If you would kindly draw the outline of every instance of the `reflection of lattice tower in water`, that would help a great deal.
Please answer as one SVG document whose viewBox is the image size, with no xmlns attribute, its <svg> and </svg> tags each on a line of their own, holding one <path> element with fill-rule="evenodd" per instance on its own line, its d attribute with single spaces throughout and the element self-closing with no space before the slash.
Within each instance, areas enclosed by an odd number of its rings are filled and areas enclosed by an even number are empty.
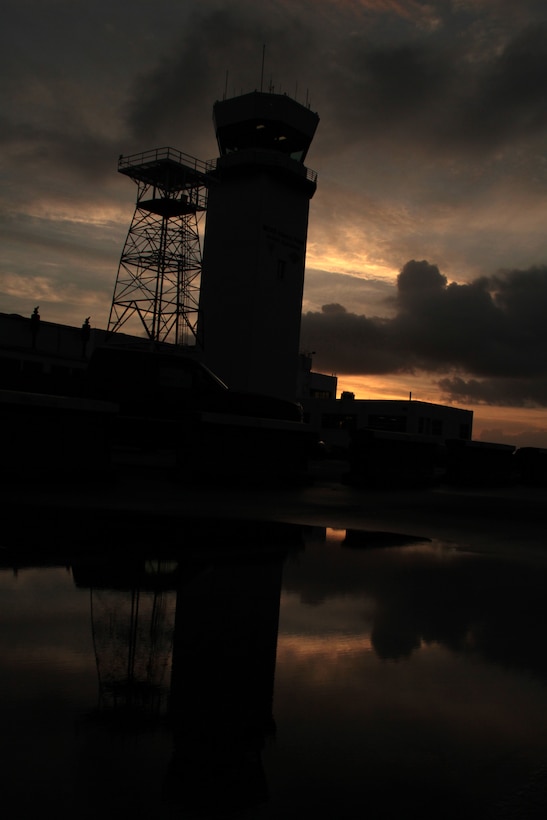
<svg viewBox="0 0 547 820">
<path fill-rule="evenodd" d="M 118 331 L 124 326 L 126 332 L 140 335 L 144 327 L 145 335 L 152 343 L 167 342 L 178 344 L 194 343 L 196 335 L 201 268 L 201 249 L 199 227 L 207 206 L 207 164 L 171 148 L 162 148 L 139 154 L 119 157 L 118 171 L 130 177 L 138 185 L 137 202 L 120 261 L 108 325 L 109 334 Z"/>
<path fill-rule="evenodd" d="M 99 694 L 101 710 L 121 716 L 129 713 L 157 717 L 165 712 L 168 704 L 176 598 L 174 590 L 164 589 L 159 579 L 156 588 L 150 580 L 146 589 L 139 585 L 113 589 L 91 589 L 91 608 L 93 637 L 99 681 Z M 152 579 L 155 572 L 160 579 L 162 566 L 149 569 Z"/>
</svg>

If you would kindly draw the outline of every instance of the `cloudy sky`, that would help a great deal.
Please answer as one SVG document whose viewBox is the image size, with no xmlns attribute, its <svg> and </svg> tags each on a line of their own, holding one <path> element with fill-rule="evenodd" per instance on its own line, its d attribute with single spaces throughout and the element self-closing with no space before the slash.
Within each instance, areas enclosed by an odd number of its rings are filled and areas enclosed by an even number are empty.
<svg viewBox="0 0 547 820">
<path fill-rule="evenodd" d="M 542 0 L 283 0 L 32 0 L 4 0 L 0 35 L 1 141 L 0 234 L 0 312 L 29 315 L 37 304 L 43 319 L 78 325 L 90 314 L 92 326 L 106 327 L 119 259 L 135 206 L 136 186 L 117 171 L 117 156 L 168 145 L 204 160 L 218 155 L 211 119 L 214 100 L 266 86 L 309 105 L 321 118 L 306 164 L 318 173 L 318 190 L 311 202 L 301 349 L 314 352 L 314 369 L 338 375 L 339 390 L 353 390 L 358 398 L 414 398 L 474 409 L 476 439 L 547 446 L 547 4 Z"/>
</svg>

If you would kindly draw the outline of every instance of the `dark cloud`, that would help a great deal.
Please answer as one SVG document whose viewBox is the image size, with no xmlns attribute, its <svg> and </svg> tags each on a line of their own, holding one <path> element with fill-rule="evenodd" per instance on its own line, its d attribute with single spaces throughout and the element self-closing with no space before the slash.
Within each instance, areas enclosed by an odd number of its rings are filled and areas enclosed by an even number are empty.
<svg viewBox="0 0 547 820">
<path fill-rule="evenodd" d="M 517 32 L 506 44 L 501 53 L 488 60 L 471 74 L 466 72 L 471 92 L 467 97 L 463 93 L 461 104 L 454 107 L 454 122 L 460 124 L 456 132 L 463 142 L 473 142 L 477 145 L 495 147 L 510 139 L 527 140 L 545 129 L 547 122 L 547 102 L 544 91 L 547 80 L 547 22 L 528 26 L 525 30 Z"/>
<path fill-rule="evenodd" d="M 145 0 L 116 4 L 95 3 L 83 10 L 66 3 L 55 4 L 45 12 L 43 3 L 31 0 L 23 4 L 8 0 L 0 59 L 6 100 L 3 139 L 11 132 L 11 149 L 60 165 L 65 161 L 76 173 L 108 174 L 108 157 L 167 144 L 206 160 L 217 153 L 209 117 L 212 102 L 226 93 L 232 95 L 263 85 L 305 99 L 310 94 L 321 117 L 321 140 L 314 148 L 315 156 L 326 159 L 351 146 L 390 145 L 394 155 L 451 157 L 474 147 L 491 154 L 511 138 L 528 139 L 542 136 L 547 125 L 547 102 L 543 92 L 547 78 L 547 11 L 530 0 L 527 14 L 489 3 L 448 10 L 445 2 L 345 5 L 317 2 L 312 15 L 307 1 L 260 4 L 246 2 L 156 3 L 153 10 Z M 368 172 L 365 152 L 359 174 Z"/>
<path fill-rule="evenodd" d="M 333 303 L 331 304 L 327 304 L 322 307 L 322 310 L 325 315 L 329 315 L 331 316 L 336 315 L 347 314 L 347 311 L 345 307 L 338 303 Z"/>
<path fill-rule="evenodd" d="M 472 151 L 485 156 L 514 139 L 527 141 L 544 132 L 547 124 L 547 101 L 544 91 L 547 81 L 547 19 L 536 21 L 520 29 L 498 33 L 496 48 L 486 46 L 485 39 L 470 38 L 470 22 L 455 16 L 433 36 L 430 31 L 415 32 L 403 42 L 386 41 L 376 46 L 367 30 L 355 35 L 348 44 L 344 62 L 329 65 L 325 83 L 329 91 L 326 100 L 321 99 L 321 108 L 329 113 L 333 128 L 337 128 L 353 141 L 364 143 L 387 139 L 398 146 L 399 151 L 426 153 L 434 149 L 439 156 L 454 156 L 454 152 L 464 155 Z"/>
<path fill-rule="evenodd" d="M 438 384 L 445 395 L 454 400 L 479 403 L 547 406 L 547 325 L 542 311 L 547 299 L 547 267 L 502 272 L 464 284 L 448 283 L 437 267 L 425 261 L 411 260 L 404 266 L 397 279 L 396 314 L 393 318 L 368 317 L 349 312 L 340 305 L 326 305 L 321 312 L 308 312 L 303 315 L 302 332 L 305 347 L 316 350 L 316 366 L 326 372 L 394 375 L 407 372 L 425 372 L 444 375 Z"/>
<path fill-rule="evenodd" d="M 433 296 L 438 296 L 439 293 L 445 289 L 447 282 L 446 277 L 441 274 L 437 266 L 431 264 L 424 260 L 420 261 L 411 260 L 404 266 L 397 279 L 400 302 L 403 306 L 408 299 L 412 305 L 413 296 L 417 295 L 421 300 L 429 293 Z"/>
<path fill-rule="evenodd" d="M 547 375 L 530 379 L 525 377 L 521 379 L 509 378 L 485 379 L 465 379 L 461 377 L 448 377 L 439 380 L 438 384 L 445 399 L 449 401 L 457 401 L 473 405 L 478 404 L 517 407 L 529 407 L 534 406 L 547 407 Z"/>
<path fill-rule="evenodd" d="M 449 9 L 444 2 L 346 5 L 317 2 L 311 15 L 309 2 L 276 3 L 222 2 L 175 4 L 170 2 L 119 4 L 94 3 L 84 9 L 62 2 L 47 9 L 37 0 L 22 3 L 7 1 L 1 59 L 5 78 L 17 77 L 17 91 L 8 95 L 10 116 L 19 117 L 26 103 L 23 123 L 33 119 L 45 128 L 53 123 L 61 145 L 75 125 L 96 134 L 108 117 L 119 140 L 124 125 L 128 142 L 142 142 L 143 150 L 156 140 L 197 154 L 212 143 L 208 122 L 211 102 L 225 92 L 235 94 L 260 86 L 307 97 L 309 89 L 325 124 L 325 146 L 336 150 L 333 134 L 347 142 L 389 138 L 418 150 L 433 146 L 440 152 L 471 144 L 494 147 L 515 133 L 530 136 L 545 129 L 547 105 L 543 91 L 547 77 L 547 11 L 533 2 L 526 3 L 528 15 L 492 3 Z M 265 65 L 261 65 L 265 45 Z"/>
<path fill-rule="evenodd" d="M 260 4 L 241 3 L 197 5 L 189 13 L 188 19 L 169 49 L 137 76 L 124 109 L 130 138 L 173 145 L 189 153 L 207 153 L 199 158 L 208 159 L 217 153 L 210 121 L 211 104 L 217 99 L 250 91 L 261 87 L 297 96 L 294 77 L 301 73 L 305 44 L 308 40 L 307 28 L 297 9 L 278 7 L 267 10 Z"/>
</svg>

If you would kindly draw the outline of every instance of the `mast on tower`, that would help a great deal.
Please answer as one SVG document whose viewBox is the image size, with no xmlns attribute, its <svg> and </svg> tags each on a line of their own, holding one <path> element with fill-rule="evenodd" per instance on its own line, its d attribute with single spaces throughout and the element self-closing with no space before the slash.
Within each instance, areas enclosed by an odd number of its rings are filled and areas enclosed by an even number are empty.
<svg viewBox="0 0 547 820">
<path fill-rule="evenodd" d="M 118 171 L 132 179 L 138 185 L 136 207 L 120 260 L 108 324 L 109 336 L 124 327 L 130 334 L 141 335 L 143 330 L 152 344 L 166 342 L 181 345 L 196 341 L 201 264 L 199 224 L 207 208 L 207 184 L 210 179 L 208 164 L 168 147 L 129 156 L 119 156 Z"/>
</svg>

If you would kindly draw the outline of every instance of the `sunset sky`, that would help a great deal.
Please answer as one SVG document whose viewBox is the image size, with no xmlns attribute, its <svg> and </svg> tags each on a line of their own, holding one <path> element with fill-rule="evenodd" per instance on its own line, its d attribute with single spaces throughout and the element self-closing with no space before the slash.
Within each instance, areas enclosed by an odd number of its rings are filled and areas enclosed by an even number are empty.
<svg viewBox="0 0 547 820">
<path fill-rule="evenodd" d="M 474 410 L 474 439 L 547 446 L 547 4 L 542 0 L 220 0 L 4 0 L 0 33 L 1 141 L 0 234 L 0 312 L 29 315 L 37 305 L 43 320 L 79 325 L 90 315 L 92 327 L 106 327 L 120 255 L 135 207 L 136 186 L 117 171 L 118 156 L 168 145 L 205 161 L 218 155 L 212 122 L 213 101 L 261 87 L 295 97 L 318 113 L 321 120 L 305 164 L 318 172 L 318 190 L 311 202 L 301 342 L 303 351 L 314 351 L 314 370 L 337 374 L 339 390 L 351 390 L 360 398 L 416 398 Z"/>
</svg>

